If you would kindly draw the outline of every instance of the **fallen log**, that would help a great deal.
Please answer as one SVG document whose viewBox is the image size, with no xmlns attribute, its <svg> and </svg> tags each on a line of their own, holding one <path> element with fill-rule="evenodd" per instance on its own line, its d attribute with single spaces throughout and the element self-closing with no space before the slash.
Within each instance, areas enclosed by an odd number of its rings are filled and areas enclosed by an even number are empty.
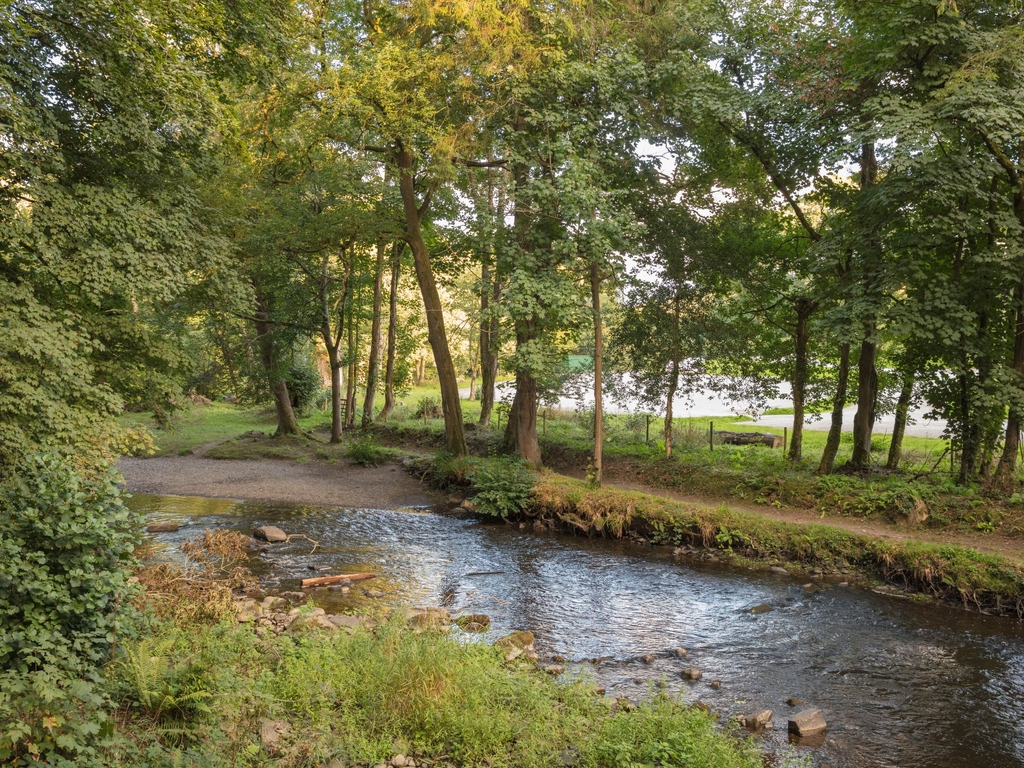
<svg viewBox="0 0 1024 768">
<path fill-rule="evenodd" d="M 778 448 L 783 447 L 783 437 L 768 433 L 719 431 L 714 433 L 721 443 L 726 444 L 742 445 L 759 444 L 765 445 L 771 448 Z"/>
<path fill-rule="evenodd" d="M 350 574 L 302 579 L 301 584 L 302 588 L 327 585 L 333 584 L 347 580 L 352 581 L 358 581 L 375 578 L 377 574 L 373 572 L 368 573 L 362 573 Z"/>
</svg>

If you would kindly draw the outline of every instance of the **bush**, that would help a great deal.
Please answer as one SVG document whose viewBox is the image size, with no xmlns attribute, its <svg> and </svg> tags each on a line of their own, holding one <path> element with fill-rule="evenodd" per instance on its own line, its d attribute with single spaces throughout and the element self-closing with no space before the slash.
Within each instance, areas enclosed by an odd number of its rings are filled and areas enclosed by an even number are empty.
<svg viewBox="0 0 1024 768">
<path fill-rule="evenodd" d="M 479 512 L 504 518 L 521 514 L 533 499 L 534 476 L 523 461 L 505 458 L 482 460 L 472 477 L 472 485 L 475 492 L 472 500 Z"/>
<path fill-rule="evenodd" d="M 378 445 L 371 436 L 363 435 L 358 438 L 348 447 L 347 456 L 353 463 L 363 466 L 374 467 L 386 462 L 392 455 L 391 451 Z"/>
<path fill-rule="evenodd" d="M 128 581 L 139 528 L 139 518 L 122 504 L 115 473 L 108 465 L 87 476 L 53 453 L 31 457 L 0 488 L 0 621 L 4 628 L 0 644 L 0 762 L 16 766 L 49 765 L 87 765 L 94 755 L 93 748 L 104 724 L 106 700 L 100 689 L 99 666 L 104 662 L 119 631 L 131 589 Z"/>
<path fill-rule="evenodd" d="M 419 418 L 424 418 L 433 419 L 442 418 L 443 414 L 440 402 L 437 398 L 426 396 L 418 400 L 414 415 Z"/>
</svg>

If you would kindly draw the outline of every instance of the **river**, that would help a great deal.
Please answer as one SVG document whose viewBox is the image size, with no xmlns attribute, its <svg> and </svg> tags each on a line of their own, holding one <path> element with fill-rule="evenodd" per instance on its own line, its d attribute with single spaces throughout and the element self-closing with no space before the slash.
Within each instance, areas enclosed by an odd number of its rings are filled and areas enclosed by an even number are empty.
<svg viewBox="0 0 1024 768">
<path fill-rule="evenodd" d="M 793 696 L 823 710 L 830 725 L 823 745 L 809 746 L 817 765 L 841 768 L 1007 768 L 1024 766 L 1024 628 L 1020 623 L 833 585 L 817 591 L 804 589 L 802 579 L 674 558 L 669 550 L 613 541 L 589 540 L 434 514 L 424 510 L 359 510 L 188 497 L 137 494 L 130 504 L 155 520 L 181 522 L 180 532 L 153 536 L 171 554 L 182 541 L 206 528 L 227 528 L 249 533 L 258 525 L 273 524 L 319 541 L 315 554 L 303 538 L 270 547 L 263 556 L 262 577 L 291 590 L 318 568 L 319 575 L 374 570 L 381 575 L 370 584 L 385 597 L 367 597 L 358 583 L 347 596 L 325 590 L 313 594 L 328 611 L 355 610 L 373 601 L 445 606 L 455 613 L 487 613 L 493 620 L 485 641 L 520 628 L 534 631 L 542 660 L 555 654 L 568 660 L 568 674 L 587 674 L 606 686 L 608 695 L 643 696 L 659 681 L 688 701 L 700 701 L 728 715 L 769 708 L 775 712 L 775 729 L 762 737 L 769 748 L 786 743 L 786 716 L 797 710 L 784 702 Z M 704 671 L 700 683 L 682 682 L 679 669 L 692 666 Z M 685 662 L 670 655 L 676 646 L 689 649 Z M 754 606 L 771 606 L 764 612 L 750 613 Z M 654 654 L 653 664 L 639 657 Z"/>
</svg>

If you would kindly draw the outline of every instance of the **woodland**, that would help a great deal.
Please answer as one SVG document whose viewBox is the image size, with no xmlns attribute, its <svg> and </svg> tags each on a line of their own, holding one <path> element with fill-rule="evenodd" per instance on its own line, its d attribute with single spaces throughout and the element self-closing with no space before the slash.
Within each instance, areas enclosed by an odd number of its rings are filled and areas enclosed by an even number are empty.
<svg viewBox="0 0 1024 768">
<path fill-rule="evenodd" d="M 899 476 L 908 414 L 921 410 L 945 421 L 943 464 L 951 485 L 1005 502 L 1020 491 L 1024 392 L 1024 12 L 1018 0 L 576 0 L 548 3 L 525 0 L 5 0 L 0 11 L 0 602 L 0 716 L 0 763 L 74 765 L 94 758 L 105 702 L 101 672 L 122 630 L 138 523 L 119 501 L 112 461 L 153 448 L 153 433 L 131 414 L 151 414 L 154 430 L 171 432 L 194 403 L 216 401 L 274 410 L 274 435 L 308 440 L 302 414 L 325 413 L 322 442 L 342 443 L 346 433 L 384 435 L 397 419 L 443 422 L 436 447 L 455 459 L 471 454 L 473 434 L 492 435 L 486 451 L 538 471 L 546 464 L 546 409 L 564 393 L 587 388 L 592 404 L 581 471 L 599 485 L 608 444 L 603 398 L 628 393 L 646 415 L 651 455 L 674 458 L 679 404 L 709 391 L 754 412 L 781 394 L 792 401 L 784 462 L 807 478 Z M 804 419 L 814 414 L 831 426 L 810 449 Z M 879 444 L 875 421 L 895 414 L 889 445 Z M 437 397 L 404 403 L 426 381 Z"/>
</svg>

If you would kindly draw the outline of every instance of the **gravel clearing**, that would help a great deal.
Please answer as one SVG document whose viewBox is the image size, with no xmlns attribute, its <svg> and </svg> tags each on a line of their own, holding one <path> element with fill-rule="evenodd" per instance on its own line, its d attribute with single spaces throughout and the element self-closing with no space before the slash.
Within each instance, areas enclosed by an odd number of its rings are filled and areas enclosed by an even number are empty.
<svg viewBox="0 0 1024 768">
<path fill-rule="evenodd" d="M 217 460 L 186 456 L 184 457 L 122 458 L 117 465 L 124 478 L 127 490 L 131 492 L 331 505 L 353 508 L 390 509 L 434 505 L 440 498 L 406 472 L 393 464 L 370 468 L 338 463 L 310 462 L 306 463 L 268 459 L 254 460 Z"/>
</svg>

